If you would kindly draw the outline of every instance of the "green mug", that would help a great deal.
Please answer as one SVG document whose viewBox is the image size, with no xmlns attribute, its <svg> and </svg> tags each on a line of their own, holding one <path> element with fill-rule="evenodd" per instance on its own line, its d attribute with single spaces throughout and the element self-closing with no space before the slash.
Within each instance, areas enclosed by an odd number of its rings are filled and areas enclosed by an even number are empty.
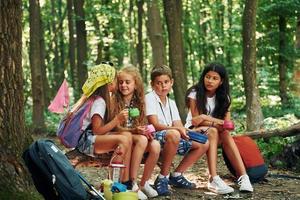
<svg viewBox="0 0 300 200">
<path fill-rule="evenodd" d="M 136 117 L 137 117 L 141 114 L 140 113 L 138 108 L 130 108 L 129 111 L 129 116 L 133 118 Z"/>
</svg>

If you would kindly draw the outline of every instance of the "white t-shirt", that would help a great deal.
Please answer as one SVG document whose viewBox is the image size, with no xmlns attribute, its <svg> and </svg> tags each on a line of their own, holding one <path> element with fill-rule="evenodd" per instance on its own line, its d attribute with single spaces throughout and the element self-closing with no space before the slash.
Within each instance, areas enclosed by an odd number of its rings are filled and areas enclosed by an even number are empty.
<svg viewBox="0 0 300 200">
<path fill-rule="evenodd" d="M 207 114 L 210 115 L 212 114 L 215 108 L 215 103 L 216 97 L 215 95 L 212 97 L 207 97 L 206 110 L 207 108 Z M 188 128 L 192 125 L 192 115 L 190 110 L 189 110 L 186 120 L 186 122 L 185 127 Z M 192 90 L 188 96 L 188 98 L 190 98 L 194 100 L 196 100 L 196 91 L 194 90 Z"/>
<path fill-rule="evenodd" d="M 90 111 L 87 115 L 83 120 L 82 130 L 85 130 L 91 122 L 93 115 L 98 114 L 99 114 L 102 119 L 104 119 L 106 108 L 106 104 L 103 98 L 99 98 L 94 101 Z"/>
<path fill-rule="evenodd" d="M 157 115 L 159 123 L 162 124 L 169 126 L 172 126 L 172 122 L 180 120 L 179 112 L 177 107 L 175 101 L 167 97 L 167 101 L 165 106 L 161 101 L 159 97 L 154 91 L 148 93 L 145 97 L 146 111 L 146 116 L 155 115 Z"/>
</svg>

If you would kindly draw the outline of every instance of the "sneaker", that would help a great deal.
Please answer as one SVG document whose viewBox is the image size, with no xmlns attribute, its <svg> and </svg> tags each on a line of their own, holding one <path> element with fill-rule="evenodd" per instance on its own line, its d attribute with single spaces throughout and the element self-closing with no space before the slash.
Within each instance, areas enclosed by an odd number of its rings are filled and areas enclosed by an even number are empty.
<svg viewBox="0 0 300 200">
<path fill-rule="evenodd" d="M 158 176 L 155 181 L 154 186 L 155 184 L 155 188 L 159 196 L 166 196 L 170 195 L 170 192 L 168 186 L 168 182 L 169 182 L 168 178 L 164 177 L 165 178 L 159 178 L 159 176 Z"/>
<path fill-rule="evenodd" d="M 239 190 L 245 192 L 253 192 L 253 188 L 249 179 L 249 177 L 246 173 L 245 175 L 240 176 L 238 180 L 238 183 L 240 186 Z"/>
<path fill-rule="evenodd" d="M 214 192 L 218 194 L 226 194 L 234 192 L 234 189 L 226 184 L 219 176 L 214 176 L 212 182 L 208 182 L 208 189 L 213 191 Z"/>
<path fill-rule="evenodd" d="M 147 200 L 148 199 L 146 195 L 140 190 L 137 184 L 138 183 L 134 183 L 132 187 L 132 191 L 137 192 L 138 198 L 140 200 Z"/>
<path fill-rule="evenodd" d="M 152 198 L 158 196 L 158 194 L 156 190 L 151 187 L 148 181 L 146 181 L 145 184 L 141 189 L 142 192 L 148 196 L 146 197 Z"/>
<path fill-rule="evenodd" d="M 196 188 L 196 184 L 191 182 L 184 177 L 183 175 L 181 175 L 174 177 L 175 176 L 170 176 L 169 180 L 169 184 L 174 186 L 175 187 L 188 189 L 192 189 Z"/>
</svg>

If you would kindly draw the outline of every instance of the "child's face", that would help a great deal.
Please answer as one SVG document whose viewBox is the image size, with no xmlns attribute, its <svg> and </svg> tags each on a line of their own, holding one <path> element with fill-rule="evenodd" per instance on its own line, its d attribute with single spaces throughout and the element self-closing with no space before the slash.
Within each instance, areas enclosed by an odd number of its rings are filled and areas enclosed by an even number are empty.
<svg viewBox="0 0 300 200">
<path fill-rule="evenodd" d="M 217 89 L 222 83 L 222 80 L 220 76 L 217 72 L 211 71 L 207 72 L 204 78 L 204 84 L 207 91 L 212 92 L 214 93 Z"/>
<path fill-rule="evenodd" d="M 123 95 L 124 96 L 132 95 L 134 93 L 135 87 L 135 81 L 133 76 L 127 73 L 123 73 L 125 72 L 121 73 L 120 73 L 118 77 L 118 89 Z"/>
<path fill-rule="evenodd" d="M 173 85 L 173 79 L 172 79 L 167 75 L 160 75 L 162 76 L 157 76 L 153 82 L 151 82 L 152 87 L 155 92 L 160 96 L 167 96 L 171 89 Z"/>
</svg>

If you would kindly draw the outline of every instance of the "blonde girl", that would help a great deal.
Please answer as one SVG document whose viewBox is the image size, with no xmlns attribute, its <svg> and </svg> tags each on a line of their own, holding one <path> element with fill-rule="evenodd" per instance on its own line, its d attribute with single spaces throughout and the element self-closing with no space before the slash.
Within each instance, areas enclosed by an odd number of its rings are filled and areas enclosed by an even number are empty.
<svg viewBox="0 0 300 200">
<path fill-rule="evenodd" d="M 151 134 L 147 129 L 145 125 L 146 124 L 145 109 L 144 91 L 143 82 L 140 74 L 137 68 L 132 66 L 128 66 L 130 67 L 125 67 L 120 70 L 117 76 L 117 81 L 118 89 L 113 97 L 114 103 L 113 113 L 117 113 L 124 109 L 138 108 L 140 113 L 138 117 L 133 118 L 129 117 L 128 121 L 123 123 L 120 128 L 124 130 L 129 130 L 133 133 L 132 138 L 133 142 L 130 174 L 130 178 L 133 183 L 133 190 L 138 192 L 139 199 L 147 199 L 147 197 L 154 197 L 158 195 L 156 191 L 150 185 L 148 181 L 150 178 L 158 159 L 160 151 L 160 146 L 158 141 L 154 140 Z M 137 180 L 138 170 L 144 154 L 146 151 L 148 154 L 148 156 L 145 163 L 143 175 L 140 182 L 139 187 L 137 184 Z"/>
</svg>

